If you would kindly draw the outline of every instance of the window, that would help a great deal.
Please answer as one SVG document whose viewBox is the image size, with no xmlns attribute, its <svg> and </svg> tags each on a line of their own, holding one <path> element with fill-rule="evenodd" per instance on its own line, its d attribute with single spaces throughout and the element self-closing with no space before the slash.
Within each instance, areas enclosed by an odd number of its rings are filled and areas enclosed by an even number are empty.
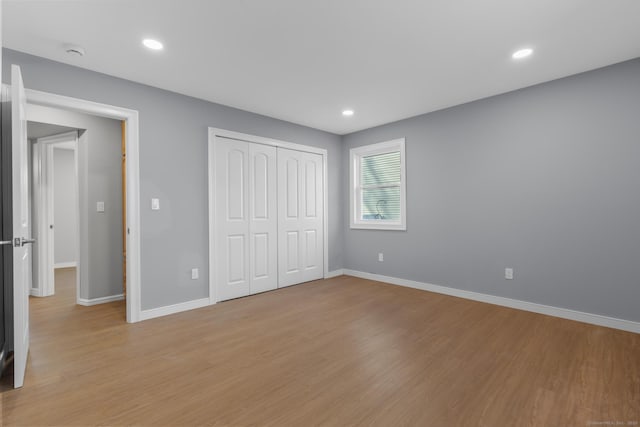
<svg viewBox="0 0 640 427">
<path fill-rule="evenodd" d="M 387 230 L 406 230 L 406 194 L 405 171 L 405 140 L 404 138 L 386 142 L 354 148 L 350 150 L 350 168 L 351 228 Z"/>
</svg>

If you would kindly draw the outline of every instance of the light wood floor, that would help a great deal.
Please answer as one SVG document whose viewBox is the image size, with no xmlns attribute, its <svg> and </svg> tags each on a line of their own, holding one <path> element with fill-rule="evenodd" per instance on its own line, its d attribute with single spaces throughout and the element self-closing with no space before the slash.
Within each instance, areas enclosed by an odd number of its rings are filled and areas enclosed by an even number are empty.
<svg viewBox="0 0 640 427">
<path fill-rule="evenodd" d="M 345 276 L 311 283 L 132 325 L 126 324 L 123 301 L 86 308 L 74 304 L 73 276 L 69 271 L 57 273 L 57 296 L 44 299 L 31 299 L 32 342 L 24 389 L 8 390 L 11 380 L 4 378 L 1 405 L 3 425 L 161 425 L 306 426 L 310 425 L 521 426 L 583 426 L 598 422 L 640 423 L 640 335 Z"/>
</svg>

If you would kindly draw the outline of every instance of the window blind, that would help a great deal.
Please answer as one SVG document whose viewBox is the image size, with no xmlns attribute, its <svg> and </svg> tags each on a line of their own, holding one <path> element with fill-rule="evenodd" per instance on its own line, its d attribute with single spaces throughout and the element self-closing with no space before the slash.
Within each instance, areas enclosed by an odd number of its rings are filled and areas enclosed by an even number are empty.
<svg viewBox="0 0 640 427">
<path fill-rule="evenodd" d="M 401 210 L 400 195 L 401 173 L 401 156 L 399 151 L 362 157 L 360 166 L 361 200 L 361 220 L 399 220 Z"/>
</svg>

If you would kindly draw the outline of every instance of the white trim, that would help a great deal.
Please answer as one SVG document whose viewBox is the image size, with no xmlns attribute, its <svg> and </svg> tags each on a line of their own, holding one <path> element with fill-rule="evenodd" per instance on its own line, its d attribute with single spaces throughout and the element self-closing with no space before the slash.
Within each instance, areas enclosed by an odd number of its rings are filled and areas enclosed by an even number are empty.
<svg viewBox="0 0 640 427">
<path fill-rule="evenodd" d="M 342 269 L 338 269 L 326 273 L 324 278 L 327 279 L 335 278 L 344 274 L 344 270 Z"/>
<path fill-rule="evenodd" d="M 73 142 L 67 141 L 69 142 L 61 142 L 56 144 L 55 148 L 57 149 L 64 150 L 68 150 L 75 151 L 76 147 L 76 144 Z M 77 133 L 76 136 L 77 138 Z"/>
<path fill-rule="evenodd" d="M 326 156 L 328 150 L 320 148 L 284 141 L 248 134 L 217 128 L 209 127 L 209 135 L 210 139 L 215 136 L 244 141 L 251 142 L 278 147 L 322 155 Z"/>
<path fill-rule="evenodd" d="M 71 262 L 67 262 L 55 263 L 53 267 L 54 269 L 65 268 L 72 268 L 77 267 L 77 262 L 73 261 Z"/>
<path fill-rule="evenodd" d="M 88 212 L 88 186 L 87 182 L 81 182 L 77 178 L 75 182 L 76 190 L 75 204 L 78 214 L 76 224 L 76 257 L 78 262 L 76 269 L 76 303 L 79 304 L 82 282 L 87 283 L 86 288 L 88 293 L 89 286 L 88 282 L 89 278 L 89 268 L 88 253 L 82 254 L 81 248 L 89 248 L 89 233 L 88 220 L 82 221 L 81 211 L 85 213 Z M 89 130 L 85 130 L 81 136 L 79 133 L 77 144 L 78 148 L 75 152 L 74 158 L 75 162 L 74 166 L 76 175 L 79 178 L 81 169 L 84 175 L 88 177 L 88 150 L 83 150 L 83 159 L 80 158 L 81 151 L 79 148 L 81 144 L 87 145 L 88 141 Z M 85 262 L 81 262 L 84 258 Z"/>
<path fill-rule="evenodd" d="M 324 248 L 323 259 L 324 263 L 323 268 L 323 277 L 327 278 L 329 271 L 329 250 L 328 237 L 329 233 L 328 226 L 328 157 L 327 150 L 323 150 L 323 166 L 322 170 L 323 174 L 323 227 L 324 243 L 323 241 Z"/>
<path fill-rule="evenodd" d="M 49 227 L 49 218 L 53 211 L 52 195 L 53 191 L 53 169 L 46 167 L 52 164 L 52 149 L 45 144 L 36 143 L 33 147 L 32 156 L 32 179 L 33 183 L 32 206 L 32 211 L 37 219 L 33 225 L 39 243 L 34 248 L 34 252 L 37 256 L 37 262 L 34 267 L 37 272 L 37 285 L 39 296 L 50 295 L 54 294 L 53 253 L 53 233 Z"/>
<path fill-rule="evenodd" d="M 215 206 L 216 208 L 215 199 L 216 190 L 215 185 L 215 147 L 213 141 L 215 138 L 215 130 L 209 127 L 208 150 L 208 219 L 209 229 L 208 235 L 209 257 L 209 304 L 215 304 L 218 300 L 217 290 L 214 277 L 218 271 L 214 269 L 216 265 L 216 246 L 215 241 L 216 235 Z"/>
<path fill-rule="evenodd" d="M 324 247 L 323 254 L 323 278 L 329 274 L 328 265 L 328 248 L 329 244 L 328 233 L 328 153 L 325 149 L 268 138 L 210 127 L 208 143 L 208 170 L 209 222 L 209 296 L 210 304 L 216 303 L 218 299 L 215 283 L 216 260 L 215 235 L 216 226 L 215 217 L 215 141 L 217 137 L 222 137 L 237 140 L 267 145 L 321 155 L 323 163 L 323 191 L 324 195 L 323 240 Z"/>
<path fill-rule="evenodd" d="M 27 89 L 26 93 L 28 103 L 64 109 L 82 113 L 126 121 L 126 134 L 127 180 L 126 184 L 127 198 L 127 226 L 128 230 L 127 253 L 127 295 L 126 302 L 127 322 L 131 323 L 141 321 L 141 271 L 140 267 L 141 251 L 140 218 L 140 189 L 139 166 L 139 122 L 138 111 L 74 98 Z"/>
<path fill-rule="evenodd" d="M 30 287 L 30 293 L 29 291 L 30 296 L 39 297 L 43 297 L 41 290 L 41 289 L 32 287 L 31 289 Z"/>
<path fill-rule="evenodd" d="M 606 327 L 637 333 L 640 333 L 640 322 L 627 320 L 551 306 L 519 300 L 502 297 L 431 284 L 348 269 L 344 269 L 344 274 L 351 276 L 427 291 L 497 305 L 561 318 Z"/>
<path fill-rule="evenodd" d="M 37 142 L 45 144 L 60 144 L 54 148 L 57 148 L 75 150 L 77 145 L 73 144 L 77 141 L 78 135 L 77 129 L 72 131 L 66 132 L 59 134 L 45 137 L 37 138 Z"/>
<path fill-rule="evenodd" d="M 349 165 L 350 188 L 349 192 L 350 202 L 350 229 L 398 230 L 402 231 L 406 230 L 406 167 L 405 144 L 405 138 L 398 138 L 398 139 L 357 147 L 350 149 L 349 158 Z M 356 200 L 361 198 L 360 183 L 358 177 L 360 169 L 360 158 L 367 156 L 383 154 L 400 151 L 400 208 L 401 206 L 400 218 L 398 221 L 372 220 L 360 220 L 361 203 L 357 203 Z"/>
<path fill-rule="evenodd" d="M 181 303 L 175 304 L 152 309 L 142 310 L 140 314 L 140 320 L 146 320 L 169 315 L 181 312 L 205 307 L 210 305 L 210 298 L 203 298 L 199 299 Z"/>
<path fill-rule="evenodd" d="M 118 301 L 125 299 L 123 294 L 114 295 L 90 299 L 77 298 L 77 304 L 84 306 L 90 306 Z"/>
</svg>

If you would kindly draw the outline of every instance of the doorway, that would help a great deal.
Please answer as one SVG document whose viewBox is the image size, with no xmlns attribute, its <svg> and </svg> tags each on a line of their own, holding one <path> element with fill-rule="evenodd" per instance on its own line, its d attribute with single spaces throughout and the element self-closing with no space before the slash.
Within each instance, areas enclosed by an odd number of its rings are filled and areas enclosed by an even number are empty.
<svg viewBox="0 0 640 427">
<path fill-rule="evenodd" d="M 63 267 L 73 269 L 74 277 L 78 267 L 79 228 L 78 224 L 79 210 L 78 199 L 77 144 L 80 129 L 47 123 L 27 121 L 27 129 L 31 175 L 30 197 L 32 234 L 38 243 L 34 248 L 33 261 L 33 279 L 30 294 L 37 297 L 47 297 L 55 294 L 55 269 Z M 79 278 L 73 280 L 79 284 Z"/>
<path fill-rule="evenodd" d="M 122 238 L 124 225 L 123 218 L 121 156 L 122 123 L 117 120 L 102 118 L 45 107 L 33 106 L 28 111 L 28 117 L 41 121 L 56 122 L 52 130 L 60 130 L 60 125 L 71 125 L 77 128 L 70 131 L 50 135 L 52 125 L 30 122 L 28 128 L 32 131 L 43 130 L 40 137 L 31 139 L 33 166 L 33 216 L 34 234 L 39 243 L 36 247 L 37 260 L 34 264 L 34 281 L 32 295 L 45 297 L 54 295 L 58 277 L 67 285 L 71 274 L 75 276 L 75 304 L 88 306 L 116 301 L 124 299 Z"/>
<path fill-rule="evenodd" d="M 118 195 L 121 204 L 125 199 L 126 215 L 120 209 L 119 214 L 126 222 L 126 227 L 122 233 L 117 232 L 124 240 L 117 255 L 120 265 L 126 266 L 118 278 L 119 284 L 123 283 L 125 276 L 127 281 L 126 302 L 126 316 L 127 322 L 132 323 L 140 320 L 141 305 L 140 300 L 140 239 L 139 226 L 140 222 L 139 201 L 139 166 L 138 143 L 138 115 L 137 111 L 26 89 L 28 114 L 39 109 L 55 109 L 72 113 L 78 113 L 99 118 L 116 119 L 119 123 L 118 131 L 120 138 L 124 137 L 122 144 L 118 144 L 118 170 L 124 180 Z M 104 210 L 114 205 L 116 201 L 98 200 L 91 200 L 87 202 L 97 214 L 102 207 L 100 202 L 104 202 Z M 82 275 L 88 270 L 82 268 L 82 253 L 80 249 L 79 260 L 79 274 L 82 282 Z M 93 298 L 86 305 L 104 302 L 99 298 Z M 82 138 L 87 132 L 79 136 L 79 144 L 82 144 Z M 126 169 L 125 174 L 120 170 L 123 164 Z M 120 294 L 124 299 L 124 291 L 121 287 Z M 123 160 L 122 154 L 126 154 L 126 164 Z M 82 179 L 80 179 L 80 191 L 82 194 Z M 126 196 L 121 195 L 123 187 L 126 192 Z M 126 253 L 122 250 L 126 243 Z M 78 151 L 78 158 L 83 155 Z M 108 294 L 105 298 L 113 297 Z M 84 235 L 81 228 L 80 235 Z M 125 152 L 120 151 L 121 146 Z M 80 226 L 84 227 L 81 220 Z"/>
</svg>

